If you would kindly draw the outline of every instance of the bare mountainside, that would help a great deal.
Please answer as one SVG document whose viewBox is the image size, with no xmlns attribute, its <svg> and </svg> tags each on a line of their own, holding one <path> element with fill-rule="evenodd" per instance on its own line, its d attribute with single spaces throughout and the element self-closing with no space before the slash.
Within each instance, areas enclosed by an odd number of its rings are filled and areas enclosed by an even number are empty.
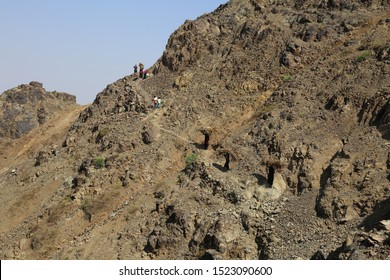
<svg viewBox="0 0 390 280">
<path fill-rule="evenodd" d="M 129 74 L 108 86 L 96 96 L 96 100 L 73 121 L 79 109 L 68 110 L 69 118 L 51 122 L 52 128 L 41 132 L 51 134 L 60 125 L 62 133 L 37 149 L 32 145 L 24 151 L 22 159 L 6 159 L 0 170 L 1 210 L 0 241 L 2 259 L 332 259 L 390 259 L 390 253 L 390 114 L 390 1 L 276 1 L 232 0 L 211 13 L 185 23 L 171 35 L 163 55 L 150 70 L 151 76 L 143 81 Z M 154 109 L 149 106 L 153 96 L 161 96 L 162 108 Z M 5 147 L 4 153 L 15 153 L 15 147 Z M 18 141 L 37 135 L 32 131 Z M 204 145 L 206 133 L 209 138 L 208 146 Z"/>
</svg>

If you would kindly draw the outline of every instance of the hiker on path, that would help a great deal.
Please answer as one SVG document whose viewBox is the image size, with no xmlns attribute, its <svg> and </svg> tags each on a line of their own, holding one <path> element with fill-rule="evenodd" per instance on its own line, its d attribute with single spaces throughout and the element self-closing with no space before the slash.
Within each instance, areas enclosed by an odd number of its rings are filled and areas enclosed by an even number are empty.
<svg viewBox="0 0 390 280">
<path fill-rule="evenodd" d="M 133 69 L 134 67 L 134 74 L 137 74 L 138 72 L 138 65 L 134 65 Z"/>
<path fill-rule="evenodd" d="M 143 71 L 143 79 L 147 79 L 145 78 L 149 77 L 148 69 L 147 69 Z"/>
<path fill-rule="evenodd" d="M 161 106 L 162 101 L 160 97 L 158 97 L 157 102 L 157 107 L 160 108 Z"/>
<path fill-rule="evenodd" d="M 139 63 L 139 70 L 140 68 L 139 72 L 140 70 L 139 74 L 140 73 L 139 77 L 142 78 L 143 78 L 144 65 L 141 63 Z"/>
<path fill-rule="evenodd" d="M 158 97 L 156 97 L 158 96 L 154 97 L 153 102 L 153 108 L 159 108 L 157 107 L 158 105 Z"/>
</svg>

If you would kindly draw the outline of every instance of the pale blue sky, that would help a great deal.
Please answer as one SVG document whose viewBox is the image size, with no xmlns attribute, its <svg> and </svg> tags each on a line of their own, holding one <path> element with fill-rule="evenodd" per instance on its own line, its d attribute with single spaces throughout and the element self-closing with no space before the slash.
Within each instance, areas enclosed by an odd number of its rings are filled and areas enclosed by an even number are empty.
<svg viewBox="0 0 390 280">
<path fill-rule="evenodd" d="M 95 97 L 105 86 L 130 73 L 134 64 L 143 62 L 148 68 L 161 56 L 171 33 L 177 29 L 187 19 L 194 19 L 201 15 L 212 11 L 229 0 L 151 0 L 147 1 L 121 0 L 0 0 L 0 93 L 21 84 L 28 83 L 33 80 L 42 82 L 47 90 L 68 92 L 77 96 L 78 103 L 83 104 L 91 103 Z"/>
</svg>

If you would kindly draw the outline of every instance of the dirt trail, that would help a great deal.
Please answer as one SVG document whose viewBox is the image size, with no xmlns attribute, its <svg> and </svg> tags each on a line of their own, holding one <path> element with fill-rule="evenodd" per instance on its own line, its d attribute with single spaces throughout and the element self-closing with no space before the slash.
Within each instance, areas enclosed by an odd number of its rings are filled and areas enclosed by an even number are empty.
<svg viewBox="0 0 390 280">
<path fill-rule="evenodd" d="M 2 222 L 0 228 L 1 233 L 28 218 L 31 214 L 36 212 L 41 206 L 43 201 L 48 201 L 54 194 L 59 185 L 53 177 L 53 182 L 46 179 L 37 179 L 28 172 L 21 170 L 17 168 L 27 162 L 33 167 L 32 159 L 36 156 L 37 152 L 46 147 L 51 147 L 54 145 L 60 145 L 69 128 L 77 118 L 81 111 L 85 109 L 87 106 L 74 105 L 66 108 L 47 121 L 44 125 L 33 130 L 28 134 L 17 140 L 4 151 L 4 160 L 0 162 L 0 173 L 8 180 L 0 183 L 0 190 L 2 193 L 0 204 L 2 213 L 5 213 L 2 218 Z M 10 172 L 11 166 L 15 171 L 15 176 L 10 176 L 10 174 L 4 174 Z M 16 184 L 18 188 L 9 188 L 10 184 Z M 29 182 L 30 184 L 28 188 L 24 187 Z"/>
<path fill-rule="evenodd" d="M 4 152 L 4 159 L 6 160 L 0 162 L 0 174 L 8 170 L 8 166 L 14 166 L 29 155 L 38 151 L 47 145 L 58 144 L 57 142 L 62 140 L 71 125 L 76 119 L 82 110 L 84 110 L 87 106 L 76 105 L 61 111 L 54 117 L 44 124 L 44 125 L 33 130 L 28 134 L 18 140 Z"/>
<path fill-rule="evenodd" d="M 151 95 L 146 92 L 140 84 L 142 81 L 143 80 L 139 81 L 137 80 L 132 83 L 132 84 L 134 87 L 135 92 L 139 93 L 139 95 L 144 99 L 142 100 L 146 105 L 151 99 Z"/>
<path fill-rule="evenodd" d="M 173 131 L 168 129 L 163 128 L 160 124 L 159 127 L 160 130 L 172 135 L 179 139 L 180 139 L 187 143 L 192 144 L 193 142 L 179 135 Z"/>
</svg>

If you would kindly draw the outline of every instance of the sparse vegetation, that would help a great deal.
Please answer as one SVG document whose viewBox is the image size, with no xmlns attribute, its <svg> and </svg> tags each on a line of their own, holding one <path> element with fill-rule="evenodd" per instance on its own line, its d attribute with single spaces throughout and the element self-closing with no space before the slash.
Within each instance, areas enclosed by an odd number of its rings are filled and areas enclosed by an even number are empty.
<svg viewBox="0 0 390 280">
<path fill-rule="evenodd" d="M 198 158 L 198 155 L 194 153 L 190 153 L 192 154 L 188 154 L 186 158 L 186 162 L 185 160 L 186 166 L 187 168 L 191 166 L 195 163 Z"/>
<path fill-rule="evenodd" d="M 279 108 L 281 106 L 278 104 L 271 104 L 269 105 L 263 106 L 258 112 L 257 116 L 261 116 L 274 110 Z"/>
<path fill-rule="evenodd" d="M 283 82 L 288 82 L 292 80 L 293 78 L 293 76 L 289 74 L 284 74 L 282 78 Z"/>
<path fill-rule="evenodd" d="M 105 167 L 105 163 L 106 159 L 103 157 L 98 157 L 94 158 L 93 162 L 94 166 L 96 169 L 100 169 Z"/>
<path fill-rule="evenodd" d="M 66 195 L 64 199 L 65 202 L 72 202 L 73 200 L 71 195 L 69 194 L 70 195 Z"/>
<path fill-rule="evenodd" d="M 389 259 L 389 230 L 384 215 L 389 201 L 387 187 L 389 179 L 387 136 L 389 43 L 377 48 L 370 42 L 377 37 L 390 42 L 384 11 L 370 8 L 366 14 L 363 5 L 352 12 L 347 9 L 340 10 L 338 1 L 328 1 L 329 7 L 316 10 L 314 1 L 305 2 L 303 9 L 289 5 L 233 0 L 224 8 L 193 21 L 173 34 L 162 59 L 155 63 L 162 70 L 146 80 L 132 82 L 134 74 L 118 79 L 76 118 L 81 107 L 67 107 L 47 119 L 47 123 L 20 139 L 0 139 L 2 159 L 0 181 L 2 192 L 1 254 L 4 258 L 21 259 L 53 258 L 130 259 L 323 259 Z M 151 98 L 161 95 L 168 106 L 161 110 L 147 109 Z M 187 72 L 194 76 L 181 87 L 174 88 L 175 79 Z M 13 101 L 9 115 L 13 116 L 34 98 L 32 94 L 23 105 Z M 42 148 L 49 161 L 33 169 L 34 162 Z M 38 106 L 25 109 L 36 119 L 42 101 L 37 98 Z M 354 61 L 368 50 L 372 53 L 361 63 Z M 0 135 L 10 127 L 0 124 Z M 239 18 L 227 21 L 237 12 Z M 374 25 L 361 25 L 360 20 Z M 0 103 L 7 97 L 0 94 Z M 274 14 L 265 18 L 259 14 Z"/>
<path fill-rule="evenodd" d="M 362 52 L 356 57 L 355 61 L 357 62 L 361 62 L 365 60 L 369 57 L 370 57 L 372 52 L 370 51 L 372 50 L 367 50 Z"/>
</svg>

